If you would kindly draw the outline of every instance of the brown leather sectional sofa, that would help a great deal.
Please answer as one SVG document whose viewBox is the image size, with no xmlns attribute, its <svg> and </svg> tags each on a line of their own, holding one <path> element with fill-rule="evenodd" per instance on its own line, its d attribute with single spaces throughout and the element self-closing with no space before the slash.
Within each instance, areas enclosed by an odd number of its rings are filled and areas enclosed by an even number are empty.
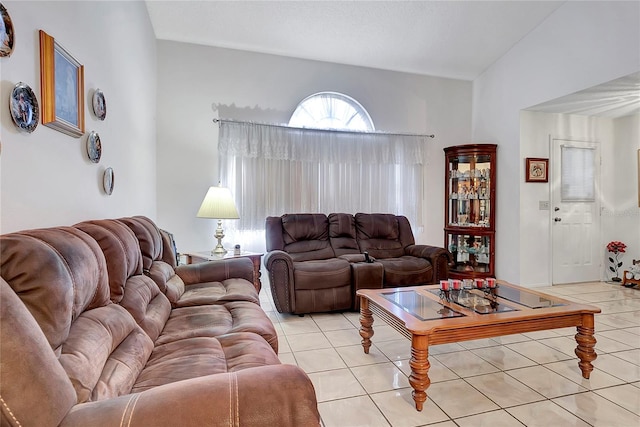
<svg viewBox="0 0 640 427">
<path fill-rule="evenodd" d="M 258 292 L 251 282 L 253 267 L 249 259 L 236 259 L 176 267 L 170 240 L 147 217 L 131 217 L 118 220 L 87 221 L 74 226 L 29 230 L 0 236 L 0 395 L 1 425 L 14 426 L 316 426 L 320 424 L 314 388 L 306 374 L 296 366 L 281 364 L 277 356 L 277 336 L 273 325 L 259 305 Z"/>
<path fill-rule="evenodd" d="M 389 214 L 343 213 L 322 214 L 316 213 L 301 213 L 266 218 L 266 248 L 265 265 L 268 271 L 274 304 L 279 312 L 300 314 L 355 309 L 359 307 L 355 292 L 361 288 L 397 287 L 438 283 L 440 279 L 448 278 L 449 265 L 452 261 L 452 255 L 444 248 L 425 245 L 417 245 L 407 217 Z M 365 251 L 372 262 L 365 261 Z"/>
</svg>

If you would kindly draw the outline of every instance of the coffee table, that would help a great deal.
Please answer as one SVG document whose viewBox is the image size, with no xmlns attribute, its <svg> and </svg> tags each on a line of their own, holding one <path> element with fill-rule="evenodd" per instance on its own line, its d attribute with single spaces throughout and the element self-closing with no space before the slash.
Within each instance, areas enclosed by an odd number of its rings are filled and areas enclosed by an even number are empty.
<svg viewBox="0 0 640 427">
<path fill-rule="evenodd" d="M 360 300 L 360 332 L 364 352 L 369 353 L 373 331 L 374 314 L 388 323 L 411 341 L 410 378 L 416 409 L 420 412 L 427 397 L 425 390 L 430 386 L 428 351 L 428 346 L 527 332 L 576 326 L 578 331 L 575 337 L 577 344 L 575 352 L 579 359 L 578 364 L 584 378 L 588 379 L 593 368 L 592 361 L 596 359 L 594 329 L 594 314 L 599 313 L 600 308 L 576 303 L 498 280 L 495 289 L 464 289 L 460 291 L 441 292 L 439 285 L 435 285 L 382 289 L 361 289 L 356 292 Z"/>
</svg>

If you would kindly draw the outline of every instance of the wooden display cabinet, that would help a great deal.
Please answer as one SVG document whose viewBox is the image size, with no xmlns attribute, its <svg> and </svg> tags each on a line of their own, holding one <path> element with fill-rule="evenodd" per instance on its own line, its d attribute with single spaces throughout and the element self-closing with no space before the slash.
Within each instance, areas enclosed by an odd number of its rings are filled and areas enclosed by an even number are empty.
<svg viewBox="0 0 640 427">
<path fill-rule="evenodd" d="M 497 144 L 469 144 L 444 148 L 446 161 L 445 178 L 445 246 L 454 256 L 454 265 L 450 270 L 450 278 L 458 278 L 495 277 L 495 218 L 496 154 Z"/>
</svg>

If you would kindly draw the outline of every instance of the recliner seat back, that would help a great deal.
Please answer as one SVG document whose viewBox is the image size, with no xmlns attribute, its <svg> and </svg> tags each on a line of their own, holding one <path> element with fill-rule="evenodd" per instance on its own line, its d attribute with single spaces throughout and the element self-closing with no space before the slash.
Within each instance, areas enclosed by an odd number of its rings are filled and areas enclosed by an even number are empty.
<svg viewBox="0 0 640 427">
<path fill-rule="evenodd" d="M 174 244 L 167 232 L 162 232 L 153 221 L 146 217 L 142 216 L 134 216 L 117 219 L 129 227 L 139 241 L 140 251 L 142 255 L 143 269 L 144 274 L 149 276 L 167 296 L 172 303 L 176 303 L 185 292 L 186 286 L 183 280 L 176 274 L 175 269 L 177 265 L 176 254 Z"/>
<path fill-rule="evenodd" d="M 129 393 L 136 378 L 151 354 L 153 343 L 127 311 L 119 305 L 112 303 L 104 254 L 97 242 L 81 230 L 71 227 L 58 227 L 54 229 L 31 230 L 4 235 L 0 239 L 0 266 L 2 273 L 2 323 L 1 370 L 4 420 L 8 416 L 26 425 L 57 425 L 73 405 L 117 396 Z M 54 394 L 41 395 L 44 390 L 57 390 Z M 34 370 L 33 365 L 43 369 Z"/>
<path fill-rule="evenodd" d="M 170 302 L 153 280 L 142 274 L 142 258 L 137 238 L 129 228 L 118 220 L 107 219 L 82 222 L 74 226 L 89 234 L 97 241 L 105 256 L 111 292 L 111 300 L 125 308 L 155 343 L 168 319 L 171 309 Z"/>
<path fill-rule="evenodd" d="M 280 217 L 268 217 L 266 221 L 267 235 L 267 250 L 281 250 L 289 253 L 295 262 L 302 261 L 331 259 L 336 256 L 329 240 L 329 221 L 327 216 L 323 214 L 286 214 Z"/>
<path fill-rule="evenodd" d="M 360 251 L 357 240 L 357 235 L 355 219 L 353 215 L 344 213 L 333 213 L 328 216 L 329 222 L 329 231 L 330 243 L 334 250 L 336 256 L 339 256 L 351 254 L 359 254 Z"/>
<path fill-rule="evenodd" d="M 391 214 L 375 214 L 357 213 L 355 216 L 355 222 L 357 233 L 357 240 L 361 252 L 367 251 L 372 256 L 379 259 L 400 257 L 404 255 L 404 248 L 415 243 L 415 241 L 407 218 L 403 216 L 398 216 Z"/>
</svg>

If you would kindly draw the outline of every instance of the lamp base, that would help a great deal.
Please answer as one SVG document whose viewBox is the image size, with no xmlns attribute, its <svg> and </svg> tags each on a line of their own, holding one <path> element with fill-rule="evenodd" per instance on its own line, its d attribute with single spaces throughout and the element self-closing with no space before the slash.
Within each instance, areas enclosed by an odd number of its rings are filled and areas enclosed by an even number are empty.
<svg viewBox="0 0 640 427">
<path fill-rule="evenodd" d="M 211 252 L 212 255 L 223 255 L 227 253 L 228 251 L 219 243 Z"/>
<path fill-rule="evenodd" d="M 224 236 L 224 232 L 222 228 L 222 220 L 218 220 L 218 225 L 216 231 L 214 235 L 218 242 L 215 248 L 211 251 L 212 255 L 223 255 L 227 253 L 227 250 L 223 247 L 222 243 L 222 239 L 226 236 Z"/>
</svg>

